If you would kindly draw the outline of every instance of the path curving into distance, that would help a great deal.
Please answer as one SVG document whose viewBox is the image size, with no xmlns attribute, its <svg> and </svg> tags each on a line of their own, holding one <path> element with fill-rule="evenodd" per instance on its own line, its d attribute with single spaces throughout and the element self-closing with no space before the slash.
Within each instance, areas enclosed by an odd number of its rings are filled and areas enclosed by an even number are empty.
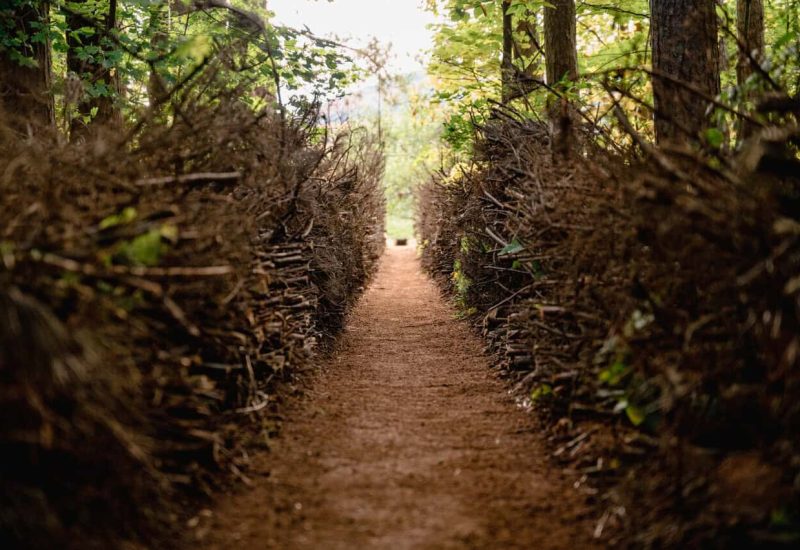
<svg viewBox="0 0 800 550">
<path fill-rule="evenodd" d="M 202 533 L 202 547 L 213 549 L 385 549 L 592 548 L 591 527 L 585 507 L 555 466 L 549 463 L 534 418 L 517 408 L 502 383 L 490 370 L 479 339 L 453 313 L 431 281 L 421 271 L 412 248 L 389 248 L 373 283 L 356 308 L 336 350 L 316 376 L 307 395 L 296 403 L 272 452 L 254 458 L 253 487 L 221 499 Z"/>
</svg>

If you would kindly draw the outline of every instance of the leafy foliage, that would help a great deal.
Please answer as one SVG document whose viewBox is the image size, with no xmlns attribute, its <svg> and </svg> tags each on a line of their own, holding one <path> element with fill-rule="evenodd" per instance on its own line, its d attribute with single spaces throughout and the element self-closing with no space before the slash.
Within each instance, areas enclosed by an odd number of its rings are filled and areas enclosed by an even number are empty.
<svg viewBox="0 0 800 550">
<path fill-rule="evenodd" d="M 110 97 L 128 120 L 159 102 L 169 91 L 185 84 L 200 67 L 217 60 L 219 70 L 228 73 L 225 86 L 228 90 L 240 89 L 240 99 L 255 108 L 269 101 L 285 102 L 287 92 L 330 97 L 341 96 L 345 87 L 361 75 L 348 53 L 337 45 L 307 31 L 269 23 L 272 15 L 261 2 L 243 0 L 225 3 L 154 0 L 125 0 L 113 3 L 108 0 L 55 0 L 51 2 L 50 17 L 33 23 L 30 34 L 21 33 L 15 22 L 16 12 L 40 4 L 29 0 L 12 0 L 11 5 L 0 9 L 0 50 L 23 66 L 36 66 L 31 47 L 34 43 L 50 42 L 53 54 L 53 84 L 61 127 L 68 128 L 70 119 L 79 116 L 74 106 L 87 98 Z M 87 67 L 100 67 L 119 82 L 116 86 L 90 72 L 73 73 L 68 70 L 68 56 L 81 62 Z M 71 28 L 70 21 L 84 21 L 83 27 Z M 104 27 L 110 20 L 116 23 L 110 28 Z"/>
</svg>

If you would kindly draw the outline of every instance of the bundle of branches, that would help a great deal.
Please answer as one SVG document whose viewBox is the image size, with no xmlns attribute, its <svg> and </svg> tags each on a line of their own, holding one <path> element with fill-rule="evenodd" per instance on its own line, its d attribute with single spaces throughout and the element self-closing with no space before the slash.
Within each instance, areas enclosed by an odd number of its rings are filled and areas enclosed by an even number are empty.
<svg viewBox="0 0 800 550">
<path fill-rule="evenodd" d="M 342 328 L 346 314 L 374 272 L 385 245 L 384 227 L 385 201 L 381 184 L 384 166 L 384 159 L 378 142 L 361 128 L 341 135 L 334 140 L 331 151 L 317 171 L 317 185 L 305 187 L 297 202 L 300 221 L 310 219 L 304 232 L 314 245 L 311 260 L 311 280 L 321 295 L 316 313 L 318 326 L 330 333 Z"/>
<path fill-rule="evenodd" d="M 306 366 L 321 337 L 329 339 L 373 270 L 382 245 L 383 201 L 378 185 L 383 161 L 377 145 L 355 131 L 329 136 L 311 107 L 293 117 L 269 107 L 257 112 L 242 103 L 236 90 L 200 101 L 195 89 L 209 89 L 202 76 L 181 96 L 172 96 L 179 113 L 169 124 L 157 124 L 158 116 L 146 118 L 124 135 L 104 134 L 81 145 L 61 145 L 56 138 L 21 141 L 3 126 L 0 150 L 0 212 L 0 375 L 3 379 L 2 408 L 3 483 L 0 489 L 0 539 L 14 546 L 64 544 L 108 547 L 111 540 L 151 538 L 174 519 L 169 505 L 184 497 L 211 492 L 225 471 L 239 476 L 247 461 L 242 434 L 268 435 L 281 381 L 291 383 Z M 246 419 L 258 419 L 261 431 L 237 429 Z"/>
<path fill-rule="evenodd" d="M 484 332 L 526 401 L 542 411 L 551 424 L 556 457 L 568 461 L 582 473 L 578 484 L 602 506 L 596 535 L 616 537 L 626 528 L 635 544 L 670 545 L 682 543 L 725 546 L 744 539 L 764 544 L 797 541 L 799 450 L 794 437 L 798 427 L 798 267 L 798 182 L 785 174 L 793 154 L 794 124 L 763 131 L 736 161 L 687 152 L 657 150 L 641 142 L 647 156 L 632 163 L 586 149 L 570 158 L 554 157 L 547 138 L 537 123 L 510 120 L 483 128 L 478 146 L 479 170 L 451 181 L 430 183 L 424 191 L 420 229 L 427 269 L 450 278 L 456 292 L 465 273 L 471 283 L 459 297 L 483 319 Z M 464 239 L 478 239 L 466 247 Z"/>
<path fill-rule="evenodd" d="M 489 139 L 480 145 L 482 149 L 470 163 L 460 163 L 445 171 L 434 173 L 432 179 L 419 190 L 416 230 L 420 237 L 423 266 L 451 291 L 455 294 L 458 303 L 467 313 L 504 311 L 513 300 L 509 298 L 510 289 L 520 290 L 527 275 L 518 260 L 521 249 L 515 233 L 507 233 L 506 228 L 514 214 L 509 205 L 514 202 L 514 186 L 508 184 L 520 175 L 508 172 L 496 157 L 504 149 L 515 152 L 535 142 L 526 140 L 512 141 L 516 136 L 502 136 L 498 142 Z M 526 131 L 542 139 L 548 139 L 542 125 L 528 120 Z M 487 132 L 507 126 L 498 119 L 492 119 L 485 128 Z"/>
</svg>

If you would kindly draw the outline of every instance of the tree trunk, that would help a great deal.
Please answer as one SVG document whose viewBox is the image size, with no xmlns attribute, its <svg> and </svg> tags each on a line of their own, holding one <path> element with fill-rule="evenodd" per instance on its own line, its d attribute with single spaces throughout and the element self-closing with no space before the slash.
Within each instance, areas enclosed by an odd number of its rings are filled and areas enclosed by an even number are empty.
<svg viewBox="0 0 800 550">
<path fill-rule="evenodd" d="M 552 147 L 555 155 L 561 158 L 568 158 L 573 135 L 572 128 L 576 112 L 569 106 L 569 100 L 562 95 L 569 87 L 569 82 L 578 79 L 576 31 L 576 13 L 574 0 L 549 0 L 553 7 L 544 6 L 544 29 L 546 76 L 547 83 L 558 96 L 549 102 L 548 114 L 553 135 Z"/>
<path fill-rule="evenodd" d="M 14 3 L 14 7 L 0 8 L 0 31 L 29 38 L 20 48 L 13 51 L 0 49 L 0 106 L 9 118 L 9 123 L 13 129 L 24 135 L 33 135 L 42 129 L 54 126 L 54 103 L 51 91 L 51 64 L 50 45 L 48 40 L 33 42 L 30 37 L 49 25 L 49 2 L 23 0 Z M 24 64 L 20 62 L 19 55 L 23 58 Z"/>
<path fill-rule="evenodd" d="M 150 6 L 149 11 L 149 19 L 150 47 L 152 52 L 160 56 L 165 53 L 167 48 L 168 36 L 165 19 L 165 10 L 169 10 L 169 4 L 161 4 L 157 3 Z M 155 63 L 151 61 L 148 83 L 148 97 L 150 108 L 154 110 L 167 92 L 166 86 L 158 71 Z"/>
<path fill-rule="evenodd" d="M 655 109 L 655 130 L 657 143 L 676 142 L 688 139 L 694 142 L 708 126 L 707 103 L 701 96 L 716 96 L 720 91 L 719 48 L 717 33 L 717 19 L 714 0 L 650 0 L 653 59 L 653 85 Z M 688 89 L 693 87 L 699 94 Z"/>
<path fill-rule="evenodd" d="M 512 16 L 508 11 L 510 4 L 510 0 L 502 0 L 503 26 L 503 48 L 501 64 L 501 91 L 502 103 L 507 103 L 511 99 L 516 78 L 513 62 L 514 39 L 513 32 L 513 20 Z"/>
<path fill-rule="evenodd" d="M 107 12 L 103 15 L 92 13 L 90 2 L 72 2 L 74 10 L 67 13 L 66 19 L 68 28 L 67 41 L 68 46 L 67 59 L 67 68 L 81 83 L 76 100 L 76 115 L 70 123 L 71 140 L 80 139 L 90 133 L 92 127 L 119 125 L 121 116 L 115 105 L 115 97 L 119 91 L 119 85 L 117 77 L 105 60 L 111 33 L 116 27 L 116 0 L 110 0 Z M 97 48 L 99 52 L 89 57 L 80 55 L 82 48 Z M 93 34 L 79 33 L 78 31 L 87 28 L 95 29 Z M 91 89 L 96 93 L 87 93 Z M 97 93 L 101 88 L 103 93 Z"/>
<path fill-rule="evenodd" d="M 764 47 L 764 13 L 763 0 L 737 0 L 737 34 L 740 46 L 737 64 L 737 80 L 739 87 L 743 89 L 749 77 L 754 73 L 753 62 L 760 63 L 763 57 Z M 742 121 L 740 125 L 739 140 L 749 137 L 754 132 L 754 126 L 746 121 Z"/>
<path fill-rule="evenodd" d="M 544 23 L 546 70 L 547 84 L 559 91 L 564 89 L 557 84 L 564 80 L 576 80 L 578 76 L 576 40 L 576 13 L 574 0 L 549 0 L 553 7 L 544 6 Z"/>
</svg>

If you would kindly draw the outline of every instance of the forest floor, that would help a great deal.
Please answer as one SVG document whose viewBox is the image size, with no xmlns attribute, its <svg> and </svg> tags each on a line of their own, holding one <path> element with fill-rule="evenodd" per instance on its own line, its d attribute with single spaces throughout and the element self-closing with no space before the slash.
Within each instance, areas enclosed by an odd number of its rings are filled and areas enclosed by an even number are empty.
<svg viewBox="0 0 800 550">
<path fill-rule="evenodd" d="M 489 369 L 489 359 L 482 354 L 480 339 L 458 320 L 433 283 L 421 271 L 412 247 L 388 249 L 375 280 L 355 309 L 336 349 L 313 379 L 307 392 L 288 406 L 286 423 L 272 450 L 254 458 L 251 487 L 220 498 L 215 509 L 206 512 L 193 534 L 209 549 L 309 549 L 592 548 L 590 512 L 561 471 L 548 461 L 546 447 L 534 416 L 516 407 L 503 382 Z"/>
</svg>

